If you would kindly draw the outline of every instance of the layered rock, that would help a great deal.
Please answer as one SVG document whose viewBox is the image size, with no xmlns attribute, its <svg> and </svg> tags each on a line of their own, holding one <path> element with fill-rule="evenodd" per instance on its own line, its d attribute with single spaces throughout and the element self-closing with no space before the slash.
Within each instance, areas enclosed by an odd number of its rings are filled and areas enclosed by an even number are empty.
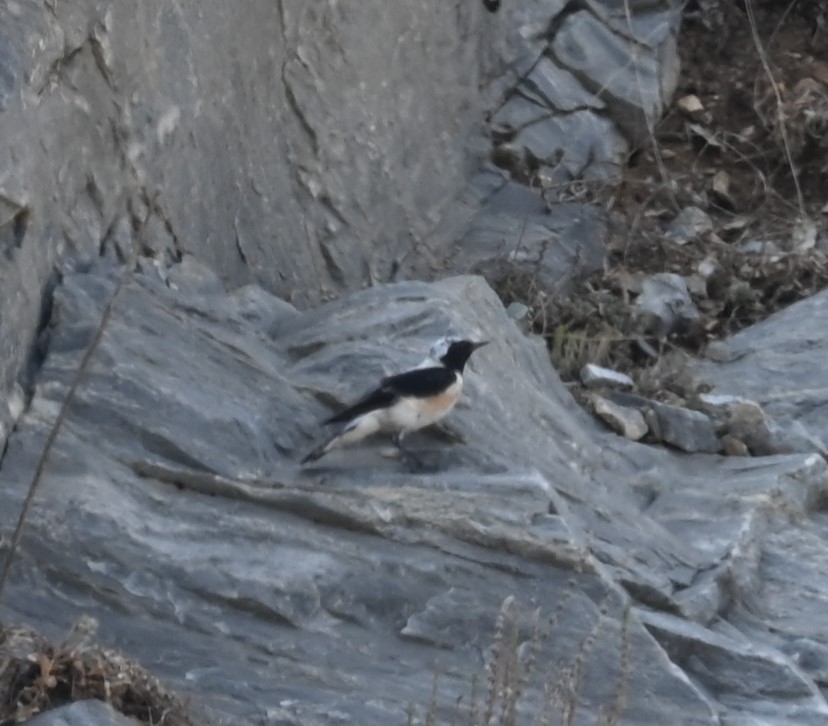
<svg viewBox="0 0 828 726">
<path fill-rule="evenodd" d="M 82 612 L 100 619 L 102 639 L 139 659 L 218 722 L 325 724 L 340 718 L 363 724 L 402 723 L 407 703 L 425 713 L 438 672 L 437 711 L 447 722 L 459 696 L 468 704 L 473 680 L 481 681 L 503 601 L 518 609 L 515 651 L 537 663 L 520 702 L 525 717 L 542 712 L 546 679 L 567 682 L 584 720 L 617 708 L 622 723 L 718 724 L 722 712 L 735 722 L 818 723 L 828 712 L 821 693 L 821 561 L 826 551 L 820 507 L 828 480 L 824 459 L 811 455 L 748 459 L 672 455 L 604 433 L 573 401 L 554 373 L 542 345 L 524 337 L 482 279 L 461 277 L 434 284 L 404 283 L 371 289 L 302 314 L 253 286 L 222 294 L 213 275 L 192 262 L 167 285 L 152 273 L 140 274 L 122 289 L 35 491 L 0 609 L 3 621 L 35 621 L 47 631 L 61 631 Z M 301 467 L 296 463 L 320 434 L 317 421 L 379 376 L 418 363 L 434 338 L 450 333 L 487 337 L 494 342 L 474 358 L 467 376 L 467 397 L 446 424 L 453 435 L 411 437 L 426 469 L 415 472 L 387 454 L 382 440 Z M 115 275 L 91 270 L 68 273 L 56 294 L 48 353 L 33 400 L 11 441 L 0 473 L 7 503 L 0 514 L 0 532 L 7 543 L 24 503 L 47 434 L 115 285 Z M 532 612 L 537 609 L 549 635 L 533 636 Z"/>
</svg>

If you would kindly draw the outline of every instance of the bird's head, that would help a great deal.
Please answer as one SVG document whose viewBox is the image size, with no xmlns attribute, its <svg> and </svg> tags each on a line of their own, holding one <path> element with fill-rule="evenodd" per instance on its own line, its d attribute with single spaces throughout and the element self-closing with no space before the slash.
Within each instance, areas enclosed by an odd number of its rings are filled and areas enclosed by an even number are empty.
<svg viewBox="0 0 828 726">
<path fill-rule="evenodd" d="M 445 343 L 445 352 L 434 349 L 441 341 L 432 348 L 432 353 L 443 353 L 435 356 L 440 362 L 448 368 L 458 372 L 462 372 L 467 362 L 474 351 L 488 343 L 488 341 L 475 342 L 469 340 L 448 338 L 443 340 Z"/>
</svg>

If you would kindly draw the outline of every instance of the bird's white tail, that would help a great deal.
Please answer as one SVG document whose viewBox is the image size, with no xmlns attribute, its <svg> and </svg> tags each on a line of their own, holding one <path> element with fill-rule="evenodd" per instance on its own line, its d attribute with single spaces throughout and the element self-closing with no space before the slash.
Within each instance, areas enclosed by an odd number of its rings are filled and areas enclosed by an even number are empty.
<svg viewBox="0 0 828 726">
<path fill-rule="evenodd" d="M 372 411 L 349 422 L 344 429 L 318 446 L 303 458 L 301 463 L 305 464 L 317 460 L 335 448 L 355 443 L 376 432 L 380 429 L 380 423 L 377 411 Z"/>
<path fill-rule="evenodd" d="M 304 457 L 301 462 L 303 465 L 317 460 L 337 447 L 342 434 L 337 434 L 337 435 L 327 440 L 315 448 Z"/>
</svg>

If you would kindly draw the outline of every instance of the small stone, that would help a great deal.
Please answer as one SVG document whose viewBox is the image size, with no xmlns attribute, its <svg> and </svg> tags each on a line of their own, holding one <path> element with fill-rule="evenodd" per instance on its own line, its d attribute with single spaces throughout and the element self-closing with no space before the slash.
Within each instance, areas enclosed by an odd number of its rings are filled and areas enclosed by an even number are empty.
<svg viewBox="0 0 828 726">
<path fill-rule="evenodd" d="M 679 275 L 672 273 L 659 273 L 646 279 L 642 285 L 642 292 L 635 303 L 644 331 L 662 337 L 675 333 L 684 333 L 692 331 L 700 322 L 701 316 L 690 296 L 686 280 Z"/>
<path fill-rule="evenodd" d="M 634 382 L 631 377 L 623 373 L 619 372 L 590 363 L 585 365 L 581 370 L 580 375 L 583 384 L 588 388 L 606 387 L 620 389 L 630 389 L 634 387 Z"/>
<path fill-rule="evenodd" d="M 729 456 L 744 457 L 750 456 L 750 452 L 746 444 L 740 439 L 730 434 L 725 434 L 721 439 L 722 444 L 725 455 Z"/>
<path fill-rule="evenodd" d="M 697 399 L 699 405 L 703 411 L 713 417 L 714 421 L 720 425 L 724 425 L 736 405 L 750 402 L 743 397 L 727 394 L 720 394 L 707 392 L 699 395 Z"/>
<path fill-rule="evenodd" d="M 695 274 L 687 277 L 687 283 L 689 292 L 698 297 L 707 297 L 707 282 L 706 278 L 699 274 Z"/>
<path fill-rule="evenodd" d="M 766 256 L 768 257 L 781 254 L 779 248 L 773 241 L 767 240 L 750 240 L 745 242 L 738 247 L 739 251 L 745 254 L 753 254 Z"/>
<path fill-rule="evenodd" d="M 741 215 L 737 215 L 721 226 L 720 230 L 723 232 L 736 232 L 744 230 L 750 222 L 750 220 L 747 216 Z"/>
<path fill-rule="evenodd" d="M 591 400 L 596 414 L 618 433 L 630 440 L 637 441 L 647 434 L 648 427 L 641 412 L 636 409 L 618 405 L 600 396 L 593 394 Z"/>
<path fill-rule="evenodd" d="M 682 210 L 668 227 L 666 235 L 670 240 L 679 245 L 685 245 L 712 231 L 714 227 L 712 220 L 708 214 L 696 206 L 689 206 Z"/>
<path fill-rule="evenodd" d="M 525 321 L 528 317 L 531 309 L 525 304 L 518 302 L 513 302 L 507 307 L 506 311 L 507 315 L 513 320 L 519 323 Z"/>
<path fill-rule="evenodd" d="M 700 452 L 709 453 L 715 453 L 721 450 L 721 444 L 715 433 L 713 423 L 709 416 L 701 412 L 677 406 L 668 405 L 653 401 L 650 409 L 657 420 L 661 440 L 683 451 L 690 453 Z"/>
<path fill-rule="evenodd" d="M 798 221 L 792 232 L 792 248 L 797 251 L 806 251 L 812 249 L 816 246 L 817 234 L 817 228 L 815 223 L 807 217 Z"/>
<path fill-rule="evenodd" d="M 698 274 L 703 278 L 706 279 L 715 274 L 720 268 L 715 259 L 708 257 L 698 263 L 697 270 Z"/>
<path fill-rule="evenodd" d="M 704 111 L 704 106 L 698 97 L 692 93 L 677 100 L 676 105 L 682 112 L 689 116 L 696 116 Z"/>
<path fill-rule="evenodd" d="M 738 134 L 740 136 L 745 140 L 750 140 L 756 135 L 757 131 L 757 127 L 754 125 L 748 125 L 739 131 Z"/>
<path fill-rule="evenodd" d="M 720 203 L 724 204 L 727 208 L 731 210 L 735 209 L 735 202 L 730 193 L 730 175 L 725 171 L 720 169 L 713 177 L 711 181 L 711 190 Z"/>
<path fill-rule="evenodd" d="M 705 393 L 698 396 L 699 404 L 711 415 L 717 427 L 720 431 L 741 443 L 745 450 L 757 455 L 765 455 L 780 453 L 781 449 L 776 439 L 775 428 L 772 421 L 765 412 L 761 405 L 754 401 L 742 397 L 724 394 Z M 732 455 L 747 455 L 747 453 L 731 454 Z"/>
</svg>

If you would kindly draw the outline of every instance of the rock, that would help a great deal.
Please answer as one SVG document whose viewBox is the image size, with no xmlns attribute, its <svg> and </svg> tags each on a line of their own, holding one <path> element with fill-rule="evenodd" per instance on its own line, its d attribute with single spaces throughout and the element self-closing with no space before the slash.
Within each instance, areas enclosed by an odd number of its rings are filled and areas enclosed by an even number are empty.
<svg viewBox="0 0 828 726">
<path fill-rule="evenodd" d="M 620 389 L 629 389 L 634 387 L 634 381 L 628 375 L 603 367 L 593 364 L 587 364 L 581 369 L 580 376 L 583 384 L 588 388 L 606 387 Z"/>
<path fill-rule="evenodd" d="M 586 108 L 591 108 L 599 111 L 605 108 L 604 102 L 584 87 L 571 72 L 560 67 L 549 57 L 541 57 L 527 76 L 521 80 L 519 88 L 522 93 L 533 98 L 548 111 L 553 110 L 557 112 L 572 112 Z"/>
<path fill-rule="evenodd" d="M 802 452 L 825 451 L 828 444 L 828 407 L 813 393 L 828 386 L 828 374 L 823 363 L 828 350 L 828 338 L 818 322 L 828 315 L 828 295 L 824 290 L 805 300 L 798 302 L 720 343 L 715 360 L 703 361 L 691 367 L 691 378 L 697 383 L 706 382 L 714 387 L 712 393 L 739 397 L 755 402 L 769 418 L 767 440 L 759 443 L 767 446 L 766 451 L 797 451 Z"/>
<path fill-rule="evenodd" d="M 547 213 L 533 214 L 527 211 L 519 214 L 504 210 L 496 194 L 490 202 L 474 219 L 471 226 L 461 241 L 451 264 L 456 269 L 480 274 L 493 281 L 511 281 L 525 290 L 530 284 L 542 291 L 559 293 L 572 288 L 574 282 L 600 269 L 604 261 L 606 220 L 601 210 L 574 204 L 559 204 Z"/>
<path fill-rule="evenodd" d="M 191 255 L 183 255 L 182 259 L 170 267 L 167 282 L 172 287 L 179 287 L 204 294 L 224 292 L 224 286 L 218 276 L 208 267 L 197 260 Z"/>
<path fill-rule="evenodd" d="M 606 422 L 614 430 L 629 440 L 638 441 L 648 433 L 648 427 L 641 412 L 636 409 L 618 405 L 600 395 L 592 394 L 590 399 L 596 414 Z"/>
<path fill-rule="evenodd" d="M 816 246 L 817 238 L 817 227 L 814 221 L 808 218 L 804 218 L 797 221 L 792 231 L 791 238 L 791 248 L 796 251 L 803 252 L 812 249 Z"/>
<path fill-rule="evenodd" d="M 691 206 L 683 209 L 668 227 L 666 235 L 674 244 L 683 245 L 688 244 L 713 231 L 713 222 L 709 215 L 697 207 Z"/>
<path fill-rule="evenodd" d="M 818 682 L 823 684 L 828 682 L 828 647 L 809 638 L 801 638 L 789 643 L 785 647 L 786 654 L 805 671 L 811 673 Z"/>
<path fill-rule="evenodd" d="M 722 290 L 726 288 L 729 283 L 729 276 L 727 272 L 712 254 L 704 259 L 698 264 L 697 269 L 698 276 L 702 279 L 704 287 L 702 292 L 699 293 L 700 296 L 712 296 L 720 294 Z"/>
<path fill-rule="evenodd" d="M 674 662 L 682 664 L 706 690 L 735 705 L 750 697 L 755 684 L 760 684 L 762 691 L 788 700 L 800 723 L 815 723 L 828 718 L 828 705 L 811 680 L 788 658 L 774 650 L 760 648 L 738 637 L 729 637 L 665 613 L 639 611 L 638 615 L 656 639 L 664 645 Z"/>
<path fill-rule="evenodd" d="M 643 282 L 641 295 L 636 300 L 635 307 L 644 331 L 662 337 L 677 333 L 681 334 L 691 332 L 699 325 L 701 316 L 690 296 L 685 279 L 677 274 L 669 273 L 658 273 L 648 278 Z"/>
<path fill-rule="evenodd" d="M 56 440 L 47 469 L 31 501 L 0 606 L 4 622 L 27 618 L 52 631 L 84 612 L 100 620 L 100 631 L 219 722 L 254 722 L 261 717 L 312 726 L 330 723 L 342 713 L 367 726 L 394 723 L 410 702 L 422 713 L 432 698 L 434 657 L 452 662 L 437 691 L 438 708 L 446 713 L 484 670 L 480 654 L 489 652 L 506 591 L 523 617 L 517 631 L 520 652 L 531 648 L 531 612 L 540 606 L 542 622 L 553 613 L 558 626 L 538 653 L 538 662 L 586 662 L 579 713 L 592 722 L 611 703 L 623 662 L 628 662 L 625 716 L 631 723 L 718 723 L 720 714 L 786 717 L 789 700 L 757 692 L 737 705 L 696 689 L 696 661 L 677 666 L 634 616 L 624 623 L 628 604 L 645 604 L 743 631 L 741 638 L 784 662 L 789 640 L 824 640 L 820 598 L 797 597 L 786 610 L 783 591 L 828 588 L 819 574 L 828 553 L 811 512 L 828 492 L 828 466 L 820 456 L 754 458 L 684 457 L 605 433 L 577 406 L 552 369 L 543 342 L 524 337 L 485 282 L 469 277 L 374 287 L 304 314 L 249 287 L 242 295 L 203 286 L 200 274 L 172 289 L 148 270 L 125 287 Z M 408 445 L 427 461 L 427 471 L 410 472 L 402 461 L 383 458 L 383 440 L 344 451 L 303 469 L 295 463 L 321 436 L 318 421 L 363 390 L 364 381 L 417 364 L 438 336 L 484 333 L 493 341 L 469 366 L 464 399 L 446 423 L 466 444 L 412 434 Z M 19 420 L 0 467 L 0 538 L 9 541 L 60 402 L 114 287 L 113 272 L 88 266 L 67 272 L 55 294 L 48 346 L 31 404 Z M 730 636 L 707 661 L 707 682 L 726 682 L 745 650 Z M 542 707 L 546 668 L 521 691 L 526 712 Z M 281 688 L 274 692 L 271 673 L 258 664 L 263 652 L 279 663 Z M 732 603 L 747 603 L 763 620 L 746 624 Z M 814 562 L 815 569 L 792 567 L 795 556 Z"/>
<path fill-rule="evenodd" d="M 521 323 L 526 320 L 530 312 L 530 308 L 525 304 L 517 302 L 512 302 L 506 309 L 507 315 L 516 322 Z"/>
<path fill-rule="evenodd" d="M 610 4 L 605 6 L 595 3 L 590 8 L 568 13 L 563 19 L 550 45 L 551 54 L 561 66 L 573 73 L 588 88 L 596 92 L 608 108 L 612 117 L 625 136 L 634 144 L 643 140 L 659 117 L 666 101 L 673 94 L 678 78 L 678 63 L 675 54 L 675 40 L 662 13 L 641 12 L 637 17 L 641 22 L 632 33 L 641 37 L 634 40 L 618 31 L 629 25 L 620 9 Z M 583 48 L 591 48 L 596 52 L 584 53 Z M 628 68 L 629 72 L 617 72 L 620 67 Z M 632 66 L 623 66 L 633 58 Z M 631 50 L 634 43 L 638 52 Z"/>
<path fill-rule="evenodd" d="M 56 708 L 46 712 L 26 722 L 31 726 L 135 726 L 136 722 L 114 710 L 111 705 L 98 700 L 85 700 Z"/>
<path fill-rule="evenodd" d="M 732 359 L 732 354 L 728 349 L 727 345 L 723 341 L 713 340 L 705 348 L 704 353 L 704 357 L 711 361 L 720 362 L 727 362 Z"/>
<path fill-rule="evenodd" d="M 676 106 L 684 113 L 689 116 L 696 116 L 704 111 L 704 107 L 699 98 L 693 94 L 689 94 L 676 100 Z"/>
<path fill-rule="evenodd" d="M 0 158 L 7 159 L 0 182 L 0 247 L 6 254 L 0 268 L 0 396 L 5 395 L 24 368 L 51 290 L 53 265 L 66 252 L 95 256 L 99 250 L 124 263 L 138 247 L 165 268 L 187 253 L 218 272 L 230 288 L 254 282 L 301 308 L 383 280 L 432 276 L 465 233 L 481 201 L 472 188 L 479 158 L 490 153 L 479 127 L 483 112 L 502 110 L 503 122 L 514 136 L 535 120 L 541 124 L 514 152 L 530 149 L 549 162 L 550 178 L 605 180 L 619 176 L 632 138 L 644 138 L 675 88 L 678 66 L 676 43 L 681 17 L 667 6 L 631 8 L 632 36 L 624 35 L 629 19 L 614 8 L 594 8 L 573 18 L 564 0 L 512 5 L 492 17 L 463 0 L 454 0 L 426 13 L 373 0 L 351 13 L 333 5 L 319 26 L 299 12 L 274 13 L 272 3 L 255 0 L 243 16 L 220 4 L 183 8 L 171 18 L 164 7 L 144 7 L 119 0 L 113 3 L 10 5 L 7 33 L 0 40 L 0 112 L 3 118 Z M 274 79 L 273 92 L 265 95 L 239 80 L 233 69 L 255 67 L 257 77 Z M 602 54 L 582 56 L 579 50 L 597 38 Z M 546 157 L 545 143 L 565 154 L 563 165 Z M 558 40 L 564 64 L 553 59 L 549 45 Z M 336 44 L 341 62 L 328 63 L 330 42 Z M 366 30 L 379 33 L 377 42 L 365 43 Z M 7 209 L 14 209 L 12 225 L 5 225 Z M 273 127 L 281 129 L 279 143 L 273 143 Z M 331 28 L 335 41 L 318 29 Z"/>
<path fill-rule="evenodd" d="M 763 565 L 766 547 L 788 527 L 785 523 L 791 515 L 805 518 L 826 488 L 826 463 L 818 457 L 795 455 L 762 458 L 720 458 L 712 470 L 694 472 L 689 480 L 664 482 L 661 492 L 652 495 L 648 513 L 678 537 L 693 538 L 714 564 L 704 577 L 695 578 L 675 595 L 679 608 L 697 622 L 708 624 L 725 613 L 732 602 L 745 604 L 767 613 L 772 623 L 789 616 L 768 613 L 770 591 L 765 590 L 767 573 Z M 818 617 L 816 605 L 801 603 L 799 617 Z M 762 638 L 767 631 L 757 627 L 755 635 Z M 791 545 L 791 557 L 803 549 Z"/>
<path fill-rule="evenodd" d="M 711 179 L 711 190 L 719 203 L 729 210 L 735 210 L 736 204 L 730 192 L 730 176 L 725 170 L 718 170 Z"/>
<path fill-rule="evenodd" d="M 494 133 L 510 139 L 521 129 L 528 125 L 536 123 L 549 116 L 549 109 L 534 101 L 519 95 L 515 95 L 508 100 L 493 116 L 490 123 Z M 501 145 L 500 155 L 507 153 L 517 159 L 521 159 L 524 150 L 510 143 Z M 500 167 L 508 168 L 507 164 L 497 163 Z"/>
<path fill-rule="evenodd" d="M 705 411 L 713 416 L 719 433 L 727 434 L 749 448 L 754 455 L 765 455 L 777 453 L 786 453 L 785 449 L 779 446 L 774 440 L 774 426 L 759 404 L 741 397 L 718 394 L 705 393 L 699 395 L 698 400 Z"/>
<path fill-rule="evenodd" d="M 12 559 L 0 616 L 56 630 L 86 611 L 100 619 L 102 636 L 147 664 L 221 723 L 279 722 L 314 726 L 347 720 L 367 726 L 397 723 L 410 703 L 423 714 L 432 700 L 435 662 L 441 663 L 435 719 L 450 722 L 456 702 L 481 680 L 506 592 L 524 608 L 514 641 L 521 654 L 532 653 L 532 611 L 557 625 L 534 661 L 545 664 L 521 690 L 523 711 L 539 717 L 550 676 L 578 665 L 579 720 L 598 722 L 624 685 L 623 721 L 633 724 L 821 723 L 819 646 L 824 646 L 828 531 L 817 509 L 826 499 L 826 461 L 812 454 L 745 459 L 679 455 L 608 434 L 578 407 L 551 368 L 543 342 L 525 338 L 481 279 L 385 285 L 381 281 L 455 269 L 522 275 L 558 291 L 603 262 L 604 215 L 579 203 L 553 206 L 488 168 L 466 183 L 468 131 L 506 96 L 527 98 L 503 111 L 499 131 L 514 135 L 509 163 L 536 163 L 545 182 L 611 178 L 627 145 L 646 137 L 676 85 L 678 13 L 664 4 L 505 3 L 494 19 L 475 3 L 448 2 L 431 12 L 373 2 L 347 10 L 334 3 L 318 17 L 254 0 L 243 16 L 213 2 L 169 9 L 116 2 L 12 4 L 0 49 L 1 157 L 9 161 L 0 190 L 11 216 L 0 241 L 0 401 L 29 362 L 33 397 L 9 438 L 0 469 L 0 543 Z M 465 396 L 446 424 L 466 445 L 412 436 L 429 469 L 414 474 L 372 442 L 302 470 L 295 462 L 320 437 L 319 422 L 372 378 L 418 363 L 437 336 L 472 331 L 496 341 L 469 369 Z M 35 490 L 30 484 L 74 374 L 114 289 L 116 274 L 91 265 L 50 275 L 67 246 L 89 259 L 102 247 L 110 260 L 155 252 L 121 294 Z M 819 379 L 751 359 L 750 375 L 796 410 L 788 417 L 751 395 L 786 432 L 819 428 Z M 661 608 L 716 627 L 716 633 L 683 620 L 643 624 L 633 605 Z M 236 66 L 273 80 L 273 93 L 263 95 L 234 75 Z M 807 355 L 817 315 L 783 353 Z M 366 284 L 371 288 L 304 313 L 300 309 Z M 571 108 L 562 117 L 537 115 L 547 101 Z M 30 493 L 19 547 L 8 545 Z M 39 356 L 27 357 L 37 335 Z"/>
<path fill-rule="evenodd" d="M 719 229 L 720 233 L 739 233 L 746 229 L 751 222 L 751 218 L 745 215 L 736 215 L 723 224 Z"/>
<path fill-rule="evenodd" d="M 478 278 L 378 286 L 304 314 L 287 311 L 276 338 L 266 335 L 244 298 L 195 286 L 172 288 L 147 271 L 124 289 L 55 444 L 47 474 L 36 490 L 2 603 L 3 621 L 33 614 L 50 629 L 85 612 L 99 620 L 101 637 L 113 639 L 139 661 L 151 663 L 167 685 L 225 721 L 252 722 L 263 712 L 301 724 L 326 724 L 345 711 L 365 726 L 393 723 L 408 703 L 430 703 L 433 657 L 449 655 L 454 666 L 437 698 L 448 710 L 482 667 L 478 653 L 490 647 L 504 591 L 530 612 L 536 603 L 562 603 L 555 657 L 574 660 L 585 636 L 595 627 L 598 677 L 583 681 L 583 713 L 595 719 L 600 704 L 610 703 L 617 676 L 625 601 L 615 577 L 648 598 L 670 603 L 671 581 L 689 577 L 692 555 L 625 501 L 627 485 L 618 478 L 630 463 L 593 439 L 598 431 L 553 373 L 544 344 L 525 338 L 506 314 L 494 292 Z M 427 462 L 429 471 L 410 472 L 402 461 L 383 458 L 381 438 L 303 468 L 295 462 L 323 435 L 318 424 L 337 406 L 362 392 L 365 381 L 417 363 L 437 336 L 484 333 L 494 341 L 468 368 L 466 398 L 447 422 L 467 443 L 459 446 L 412 435 L 408 445 Z M 52 334 L 31 407 L 21 418 L 0 468 L 0 537 L 10 538 L 59 403 L 112 293 L 115 277 L 103 269 L 68 272 L 55 295 Z M 711 723 L 710 706 L 669 664 L 638 624 L 629 626 L 635 653 L 627 711 L 637 722 L 672 722 L 679 711 L 699 723 Z M 263 651 L 280 662 L 282 689 L 272 690 L 272 674 L 256 662 Z M 526 686 L 527 707 L 542 703 L 544 676 Z M 639 544 L 636 562 L 630 562 L 621 544 L 631 532 Z M 600 561 L 580 544 L 585 528 L 595 534 Z M 600 485 L 588 472 L 606 466 Z M 349 686 L 343 694 L 340 675 L 347 670 Z"/>
<path fill-rule="evenodd" d="M 557 168 L 561 175 L 557 182 L 569 182 L 580 178 L 610 180 L 620 180 L 622 161 L 628 153 L 629 145 L 612 121 L 591 111 L 580 110 L 558 116 L 546 115 L 544 119 L 524 126 L 512 142 L 538 164 Z"/>
<path fill-rule="evenodd" d="M 750 451 L 744 441 L 730 434 L 723 434 L 721 438 L 722 445 L 724 452 L 727 456 L 750 456 Z"/>
<path fill-rule="evenodd" d="M 320 26 L 288 8 L 281 14 L 267 0 L 253 0 L 242 14 L 219 2 L 183 6 L 178 10 L 117 0 L 111 3 L 16 3 L 20 13 L 6 13 L 0 47 L 0 160 L 0 195 L 23 210 L 7 256 L 0 232 L 0 399 L 24 367 L 53 283 L 52 266 L 65 251 L 95 256 L 102 246 L 115 256 L 140 245 L 158 252 L 165 266 L 185 252 L 217 272 L 230 287 L 256 282 L 304 307 L 332 294 L 389 278 L 395 261 L 428 235 L 429 246 L 445 255 L 457 237 L 429 237 L 444 215 L 452 219 L 459 210 L 445 201 L 462 195 L 471 166 L 466 144 L 481 120 L 481 62 L 490 54 L 487 45 L 468 40 L 482 34 L 483 11 L 468 13 L 469 2 L 454 0 L 428 11 L 372 0 L 351 11 L 331 6 Z M 329 42 L 336 44 L 339 62 L 329 63 Z M 263 94 L 252 78 L 267 79 L 270 91 Z M 242 69 L 255 69 L 244 83 Z M 366 32 L 379 34 L 366 44 Z M 336 38 L 319 31 L 324 24 Z"/>
<path fill-rule="evenodd" d="M 654 435 L 661 440 L 688 453 L 698 452 L 715 453 L 721 449 L 721 445 L 715 433 L 711 419 L 703 413 L 682 407 L 650 401 L 645 416 Z"/>
<path fill-rule="evenodd" d="M 739 251 L 745 254 L 761 255 L 769 257 L 777 256 L 781 254 L 781 250 L 773 241 L 767 240 L 748 240 L 738 246 Z"/>
</svg>

